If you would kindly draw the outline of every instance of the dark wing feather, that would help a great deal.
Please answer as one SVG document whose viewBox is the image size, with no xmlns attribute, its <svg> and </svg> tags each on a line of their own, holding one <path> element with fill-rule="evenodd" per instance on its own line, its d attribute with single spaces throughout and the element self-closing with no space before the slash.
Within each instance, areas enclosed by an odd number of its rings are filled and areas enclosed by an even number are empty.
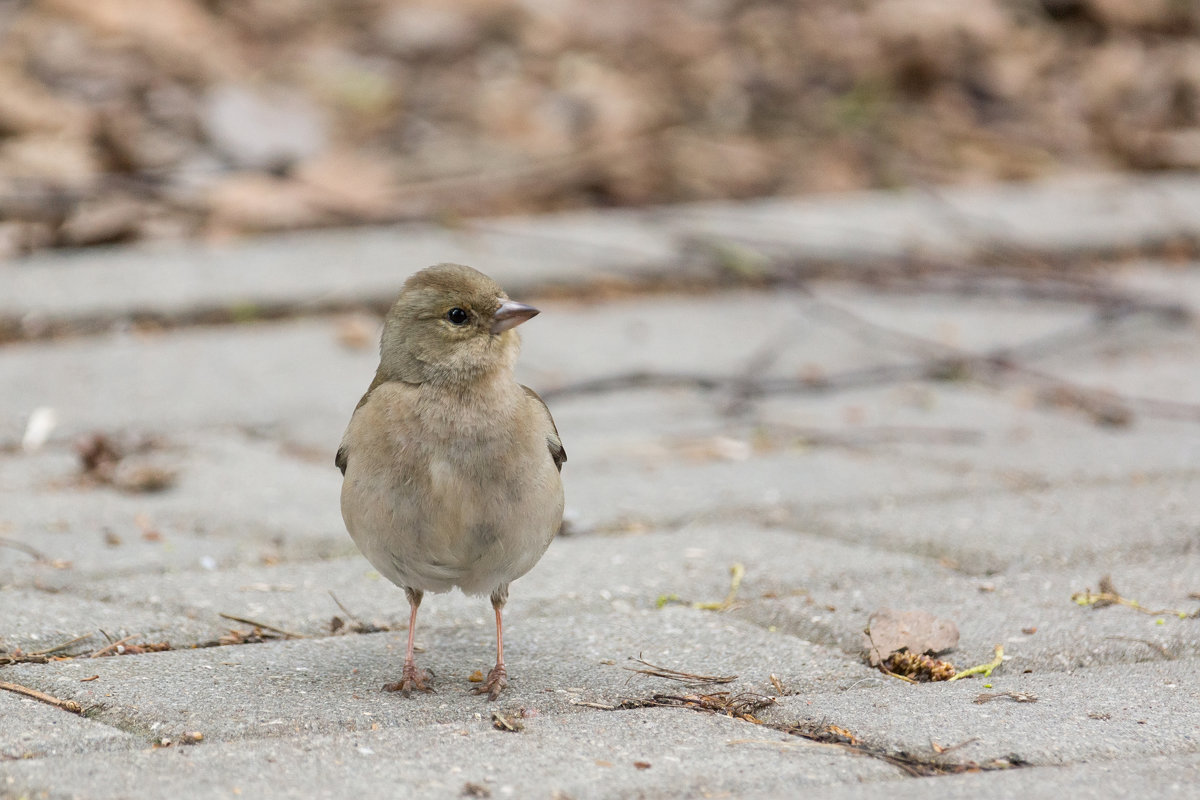
<svg viewBox="0 0 1200 800">
<path fill-rule="evenodd" d="M 526 393 L 540 404 L 550 424 L 553 434 L 547 436 L 548 449 L 557 469 L 561 473 L 562 465 L 568 460 L 567 455 L 550 411 L 540 396 L 533 390 L 526 386 L 521 386 Z"/>
<path fill-rule="evenodd" d="M 337 451 L 334 462 L 344 476 L 347 468 L 349 451 L 347 446 L 344 442 Z M 377 386 L 384 382 L 377 370 L 377 372 L 371 384 L 358 403 L 355 408 L 355 413 L 367 402 L 371 394 Z"/>
</svg>

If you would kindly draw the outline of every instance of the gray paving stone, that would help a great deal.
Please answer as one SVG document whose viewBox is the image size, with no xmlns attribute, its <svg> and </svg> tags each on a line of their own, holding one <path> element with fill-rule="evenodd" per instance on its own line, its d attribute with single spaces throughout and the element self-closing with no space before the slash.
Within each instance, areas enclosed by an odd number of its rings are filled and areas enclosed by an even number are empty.
<svg viewBox="0 0 1200 800">
<path fill-rule="evenodd" d="M 337 320 L 309 320 L 273 324 L 182 330 L 160 335 L 118 334 L 78 340 L 11 345 L 0 351 L 0 381 L 21 389 L 0 397 L 0 440 L 18 441 L 34 408 L 53 407 L 59 420 L 55 438 L 63 441 L 96 429 L 169 432 L 181 427 L 234 426 L 298 440 L 315 449 L 337 444 L 352 409 L 369 382 L 377 362 L 376 345 L 350 350 L 337 342 Z M 585 307 L 561 302 L 542 303 L 544 313 L 527 333 L 518 377 L 548 394 L 573 382 L 641 371 L 734 378 L 767 351 L 774 356 L 766 375 L 824 374 L 841 369 L 907 362 L 907 358 L 805 318 L 792 295 L 736 293 L 721 296 L 661 298 Z"/>
<path fill-rule="evenodd" d="M 1115 175 L 1107 176 L 1073 176 L 1036 184 L 941 189 L 937 191 L 867 192 L 830 197 L 707 203 L 672 210 L 678 228 L 697 236 L 749 243 L 816 261 L 866 261 L 901 258 L 914 253 L 946 258 L 964 258 L 1002 248 L 1055 252 L 1112 251 L 1187 235 L 1197 229 L 1193 210 L 1200 202 L 1200 189 L 1192 179 L 1183 176 L 1160 179 Z"/>
<path fill-rule="evenodd" d="M 748 738 L 782 739 L 782 735 L 730 718 L 675 709 L 647 709 L 529 718 L 518 734 L 489 730 L 487 717 L 450 724 L 400 724 L 377 731 L 228 743 L 206 743 L 193 747 L 139 752 L 117 761 L 89 757 L 47 761 L 53 770 L 53 779 L 35 764 L 0 764 L 0 777 L 14 797 L 49 790 L 57 797 L 143 797 L 149 785 L 156 796 L 339 798 L 358 793 L 374 793 L 384 786 L 391 797 L 461 797 L 467 784 L 477 785 L 494 797 L 571 798 L 721 796 L 773 797 L 805 789 L 824 791 L 836 782 L 886 781 L 887 787 L 897 783 L 895 770 L 879 762 L 819 747 L 782 752 L 737 743 Z M 432 754 L 454 752 L 449 763 Z"/>
<path fill-rule="evenodd" d="M 0 350 L 0 383 L 21 389 L 0 396 L 0 440 L 19 441 L 29 414 L 37 407 L 53 407 L 58 417 L 57 439 L 68 439 L 95 430 L 123 430 L 167 434 L 175 430 L 224 426 L 271 431 L 285 426 L 313 444 L 338 441 L 354 405 L 369 382 L 378 360 L 374 348 L 348 349 L 338 343 L 334 321 L 318 320 L 268 325 L 253 325 L 189 330 L 163 335 L 120 334 L 59 342 L 10 345 Z"/>
<path fill-rule="evenodd" d="M 653 373 L 735 379 L 761 360 L 765 364 L 754 371 L 761 377 L 827 374 L 834 371 L 908 362 L 902 344 L 887 348 L 836 328 L 810 313 L 805 294 L 785 291 L 734 291 L 694 296 L 652 296 L 605 303 L 574 304 L 545 302 L 537 323 L 540 329 L 525 336 L 521 364 L 533 383 L 549 391 L 571 382 L 629 373 Z M 587 340 L 580 340 L 580 331 L 587 331 Z"/>
<path fill-rule="evenodd" d="M 465 723 L 495 708 L 536 708 L 541 715 L 585 711 L 576 701 L 614 704 L 625 698 L 679 690 L 679 683 L 632 673 L 623 668 L 628 657 L 640 655 L 653 663 L 703 674 L 739 676 L 720 690 L 768 692 L 772 672 L 788 685 L 810 692 L 850 685 L 871 674 L 866 667 L 822 647 L 729 618 L 690 609 L 670 608 L 621 616 L 563 615 L 553 619 L 526 618 L 506 629 L 506 660 L 511 684 L 498 705 L 468 693 L 470 673 L 494 664 L 494 627 L 484 624 L 435 630 L 421 637 L 427 651 L 419 656 L 419 665 L 434 672 L 438 693 L 405 698 L 380 691 L 383 684 L 396 679 L 403 661 L 403 632 L 289 641 L 5 667 L 7 678 L 98 710 L 90 712 L 95 719 L 129 730 L 172 736 L 197 729 L 212 740 L 366 729 L 377 722 L 385 726 L 453 721 Z M 85 684 L 79 679 L 95 674 L 101 678 Z"/>
<path fill-rule="evenodd" d="M 701 460 L 693 463 L 633 464 L 614 463 L 604 468 L 597 467 L 582 481 L 565 480 L 569 508 L 579 513 L 585 525 L 624 520 L 677 523 L 717 516 L 743 517 L 748 511 L 804 506 L 818 502 L 859 507 L 904 494 L 923 495 L 961 490 L 962 484 L 955 476 L 872 453 L 861 454 L 823 450 L 768 453 L 744 460 Z"/>
<path fill-rule="evenodd" d="M 1189 798 L 1195 795 L 1195 787 L 1200 780 L 1200 754 L 1140 757 L 1120 760 L 1094 760 L 1078 765 L 1031 768 L 982 773 L 971 773 L 937 778 L 933 786 L 939 797 L 971 799 L 982 797 L 1038 797 L 1069 796 L 1073 798 L 1104 798 L 1116 796 L 1141 796 L 1161 798 Z M 888 783 L 888 795 L 900 798 L 928 798 L 931 784 L 926 779 Z M 856 789 L 846 786 L 837 786 L 829 794 L 833 797 L 855 796 Z"/>
<path fill-rule="evenodd" d="M 580 215 L 566 215 L 560 228 L 551 219 L 496 221 L 453 229 L 418 224 L 376 228 L 298 233 L 219 246 L 151 246 L 135 249 L 94 249 L 66 255 L 50 253 L 0 265 L 0 274 L 13 290 L 0 297 L 0 317 L 58 319 L 119 317 L 139 313 L 177 314 L 209 309 L 249 311 L 256 307 L 329 306 L 388 300 L 408 274 L 431 264 L 448 261 L 479 266 L 512 291 L 559 284 L 586 284 L 606 276 L 629 277 L 676 260 L 673 233 L 634 221 L 628 212 L 618 212 L 607 221 L 603 214 L 582 225 Z"/>
<path fill-rule="evenodd" d="M 51 592 L 9 587 L 0 589 L 0 617 L 3 621 L 0 631 L 0 647 L 10 651 L 19 648 L 28 653 L 42 651 L 82 636 L 90 637 L 64 652 L 70 654 L 85 653 L 101 649 L 109 642 L 104 633 L 114 640 L 136 635 L 136 642 L 171 641 L 176 644 L 188 644 L 205 640 L 205 634 L 216 627 L 215 622 L 201 622 L 153 601 L 123 603 L 90 599 L 73 592 Z"/>
<path fill-rule="evenodd" d="M 1157 297 L 1168 297 L 1194 312 L 1200 309 L 1200 271 L 1194 261 L 1177 262 L 1150 260 L 1141 260 L 1125 264 L 1111 272 L 1109 278 L 1116 286 Z"/>
<path fill-rule="evenodd" d="M 87 753 L 106 754 L 135 747 L 139 744 L 136 738 L 126 732 L 8 691 L 0 691 L 0 718 L 5 722 L 0 727 L 0 796 L 8 796 L 12 789 L 4 785 L 5 763 L 12 759 L 38 759 L 77 755 Z M 0 680 L 4 680 L 4 673 L 0 671 Z"/>
<path fill-rule="evenodd" d="M 957 188 L 938 191 L 872 192 L 811 198 L 709 203 L 639 212 L 621 211 L 481 221 L 453 229 L 418 224 L 369 229 L 300 233 L 215 247 L 178 246 L 96 249 L 70 254 L 49 253 L 0 266 L 0 275 L 12 290 L 0 295 L 0 317 L 19 320 L 31 315 L 52 319 L 120 316 L 138 312 L 179 313 L 211 309 L 342 304 L 386 299 L 394 294 L 399 278 L 421 267 L 448 260 L 480 266 L 512 290 L 559 284 L 580 285 L 608 277 L 627 278 L 649 273 L 683 278 L 696 260 L 692 240 L 749 241 L 797 262 L 903 260 L 915 253 L 947 258 L 963 258 L 1005 247 L 1059 252 L 1131 249 L 1148 242 L 1195 234 L 1199 187 L 1192 176 L 1113 176 L 1066 177 L 1036 184 Z"/>
<path fill-rule="evenodd" d="M 939 388 L 933 398 L 933 410 L 923 415 L 904 412 L 896 406 L 877 413 L 899 412 L 893 418 L 902 429 L 909 419 L 917 423 L 905 438 L 877 448 L 895 457 L 956 474 L 964 487 L 984 488 L 997 484 L 1012 490 L 1031 491 L 1043 488 L 1131 483 L 1159 479 L 1185 478 L 1200 469 L 1200 443 L 1190 434 L 1196 423 L 1139 418 L 1136 413 L 1131 428 L 1119 428 L 1097 425 L 1075 409 L 1028 409 L 1019 391 L 982 403 L 964 402 L 949 395 L 959 389 Z M 975 432 L 976 440 L 956 441 L 945 434 L 956 431 Z M 876 413 L 870 400 L 861 404 L 868 416 Z M 849 439 L 854 436 L 854 426 L 842 426 Z M 974 405 L 979 411 L 974 420 L 966 416 Z M 919 441 L 922 427 L 928 431 L 927 442 Z"/>
<path fill-rule="evenodd" d="M 14 454 L 0 456 L 0 482 L 13 499 L 0 508 L 0 523 L 7 538 L 38 550 L 47 561 L 34 562 L 29 555 L 11 547 L 0 548 L 0 584 L 60 587 L 96 575 L 128 575 L 201 566 L 210 569 L 247 563 L 354 553 L 345 535 L 338 504 L 340 484 L 336 468 L 286 454 L 277 443 L 236 435 L 200 435 L 181 432 L 171 438 L 163 453 L 164 463 L 179 470 L 175 486 L 162 492 L 129 494 L 111 488 L 78 486 L 78 465 L 63 445 L 34 455 Z"/>
<path fill-rule="evenodd" d="M 1149 398 L 1196 405 L 1200 399 L 1200 324 L 1192 323 L 1165 330 L 1144 320 L 1134 319 L 1123 325 L 1117 325 L 1065 352 L 1058 352 L 1034 361 L 1035 366 L 1058 377 L 1089 388 L 1119 393 L 1137 398 Z"/>
<path fill-rule="evenodd" d="M 875 570 L 849 576 L 823 559 L 815 566 L 793 576 L 786 560 L 758 566 L 734 615 L 815 642 L 839 647 L 850 656 L 862 656 L 862 635 L 872 613 L 881 608 L 927 611 L 955 622 L 962 634 L 957 649 L 944 657 L 961 669 L 991 660 L 994 644 L 1005 645 L 1005 674 L 1026 670 L 1058 672 L 1091 666 L 1200 657 L 1200 618 L 1181 619 L 1171 613 L 1150 615 L 1126 607 L 1088 608 L 1071 601 L 1076 592 L 1099 591 L 1100 564 L 1052 569 L 1018 569 L 984 577 L 970 577 L 940 565 L 893 563 L 877 556 Z M 1176 610 L 1191 614 L 1200 609 L 1200 603 L 1188 596 L 1200 585 L 1200 558 L 1189 555 L 1175 558 L 1167 565 L 1160 559 L 1105 565 L 1119 591 L 1149 610 Z"/>
<path fill-rule="evenodd" d="M 0 647 L 38 650 L 93 631 L 172 641 L 173 652 L 0 667 L 0 677 L 95 706 L 85 719 L 0 693 L 0 795 L 95 796 L 319 796 L 409 791 L 413 796 L 459 796 L 468 780 L 503 796 L 783 796 L 814 789 L 833 797 L 862 794 L 861 780 L 889 794 L 1000 797 L 1019 792 L 1111 797 L 1123 793 L 1187 796 L 1196 775 L 1198 620 L 1075 606 L 1069 596 L 1110 572 L 1119 591 L 1148 607 L 1193 609 L 1200 584 L 1194 485 L 1200 469 L 1195 422 L 1135 403 L 1131 426 L 1106 429 L 1017 374 L 1001 382 L 897 380 L 946 347 L 979 353 L 1047 338 L 1057 343 L 1027 358 L 1035 369 L 1082 384 L 1160 400 L 1197 400 L 1196 327 L 1145 314 L 1094 327 L 1088 305 L 936 294 L 893 296 L 840 283 L 811 286 L 820 302 L 787 290 L 575 301 L 522 292 L 654 276 L 684 281 L 722 269 L 712 251 L 747 243 L 802 271 L 813 262 L 991 257 L 1008 246 L 1058 253 L 1120 249 L 1197 232 L 1195 178 L 1065 180 L 1035 186 L 874 195 L 483 221 L 451 232 L 427 226 L 298 235 L 205 251 L 99 251 L 1 266 L 0 318 L 110 320 L 136 312 L 189 315 L 217 309 L 252 316 L 257 308 L 325 309 L 391 298 L 409 271 L 445 258 L 478 265 L 545 311 L 526 331 L 522 379 L 547 393 L 571 455 L 565 475 L 571 530 L 513 590 L 505 615 L 511 691 L 496 705 L 467 694 L 470 673 L 491 666 L 494 630 L 486 600 L 454 594 L 427 597 L 416 636 L 440 693 L 404 699 L 379 690 L 399 673 L 407 621 L 404 597 L 356 554 L 338 515 L 339 477 L 329 457 L 376 362 L 374 346 L 347 350 L 334 317 L 144 334 L 125 332 L 0 348 L 0 529 Z M 739 678 L 707 689 L 773 693 L 772 673 L 792 692 L 769 712 L 773 720 L 826 719 L 878 744 L 932 756 L 933 747 L 980 737 L 947 757 L 981 761 L 1014 753 L 1039 767 L 916 781 L 888 765 L 740 721 L 667 708 L 607 712 L 579 704 L 695 690 L 621 669 L 637 654 L 662 666 Z M 1001 641 L 1009 658 L 989 680 L 908 687 L 861 664 L 856 639 L 873 609 L 922 608 L 956 620 L 963 634 L 954 663 L 981 663 Z M 154 496 L 78 487 L 71 439 L 89 431 L 164 439 L 154 456 L 180 469 L 177 486 Z M 822 393 L 810 387 L 759 397 L 731 413 L 729 390 L 680 387 L 569 394 L 572 384 L 639 371 L 723 378 L 754 369 L 756 378 L 791 379 L 879 372 L 879 381 Z M 1139 263 L 1111 271 L 1114 286 L 1195 307 L 1198 269 Z M 187 650 L 237 626 L 220 611 L 275 625 L 307 638 Z M 36 407 L 54 407 L 60 424 L 41 452 L 19 452 L 26 419 Z M 332 590 L 359 618 L 392 626 L 388 633 L 331 635 Z M 733 609 L 715 613 L 679 604 L 723 599 L 735 561 L 746 569 Z M 1039 703 L 971 702 L 984 686 L 1039 694 Z M 528 709 L 522 734 L 492 731 L 490 711 Z M 150 744 L 198 729 L 202 744 L 150 751 Z"/>
<path fill-rule="evenodd" d="M 948 757 L 951 762 L 982 762 L 1014 756 L 1033 764 L 1053 765 L 1168 754 L 1194 755 L 1200 748 L 1200 693 L 1193 678 L 1198 665 L 1195 658 L 1169 662 L 1101 667 L 1059 673 L 995 674 L 990 678 L 913 685 L 894 680 L 854 692 L 788 697 L 763 712 L 765 721 L 790 724 L 805 720 L 823 720 L 847 729 L 866 743 L 928 757 L 935 755 L 931 741 L 946 747 L 974 739 Z M 1033 692 L 1037 702 L 1018 702 L 1002 697 L 980 704 L 973 702 L 981 692 Z"/>
<path fill-rule="evenodd" d="M 1038 564 L 1068 565 L 1078 560 L 1117 563 L 1123 558 L 1174 557 L 1194 550 L 1197 532 L 1197 502 L 1194 474 L 1168 474 L 1161 476 L 1130 476 L 1119 482 L 1106 482 L 1013 492 L 984 492 L 834 510 L 822 516 L 828 533 L 854 542 L 899 549 L 952 561 L 962 570 L 979 573 Z"/>
<path fill-rule="evenodd" d="M 911 352 L 921 352 L 907 337 L 929 342 L 929 354 L 936 354 L 939 346 L 951 352 L 957 350 L 970 354 L 981 354 L 1012 348 L 1074 330 L 1090 321 L 1095 315 L 1094 307 L 1076 302 L 1042 300 L 1002 295 L 961 296 L 954 294 L 878 292 L 851 284 L 829 284 L 815 287 L 812 294 L 817 302 L 810 314 L 835 326 L 857 333 L 858 338 L 870 340 L 876 347 Z M 820 310 L 826 305 L 847 312 L 866 324 L 863 330 L 854 331 L 857 320 L 841 320 Z"/>
<path fill-rule="evenodd" d="M 518 626 L 535 619 L 584 614 L 631 620 L 658 608 L 660 599 L 675 595 L 682 603 L 722 601 L 730 589 L 730 567 L 736 562 L 745 565 L 743 600 L 768 591 L 777 594 L 832 583 L 852 587 L 901 575 L 940 576 L 948 571 L 926 560 L 786 531 L 732 523 L 725 525 L 692 525 L 679 530 L 610 536 L 587 535 L 559 537 L 533 571 L 513 584 L 505 624 Z M 210 571 L 194 570 L 128 579 L 93 580 L 76 584 L 71 593 L 115 609 L 143 609 L 189 622 L 177 641 L 184 644 L 197 625 L 215 626 L 221 634 L 231 623 L 219 621 L 218 611 L 248 618 L 307 635 L 328 636 L 333 615 L 347 618 L 330 597 L 330 591 L 359 619 L 399 630 L 407 627 L 408 609 L 403 594 L 375 572 L 362 557 L 264 567 L 254 565 Z M 427 595 L 421 608 L 417 634 L 421 641 L 442 628 L 464 627 L 489 632 L 493 623 L 487 599 L 452 593 Z M 79 631 L 89 628 L 88 614 L 72 615 Z M 194 635 L 212 638 L 213 631 L 207 629 Z"/>
</svg>

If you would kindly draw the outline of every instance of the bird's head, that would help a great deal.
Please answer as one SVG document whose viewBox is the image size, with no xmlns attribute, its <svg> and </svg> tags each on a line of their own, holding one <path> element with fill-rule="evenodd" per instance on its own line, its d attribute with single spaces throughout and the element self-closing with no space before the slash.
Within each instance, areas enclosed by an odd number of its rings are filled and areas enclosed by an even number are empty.
<svg viewBox="0 0 1200 800">
<path fill-rule="evenodd" d="M 519 337 L 514 328 L 539 313 L 536 308 L 512 301 L 495 281 L 469 266 L 443 263 L 418 271 L 406 281 L 399 297 L 387 315 L 382 338 L 380 372 L 384 379 L 418 383 L 468 384 L 498 370 L 511 370 L 519 350 Z"/>
</svg>

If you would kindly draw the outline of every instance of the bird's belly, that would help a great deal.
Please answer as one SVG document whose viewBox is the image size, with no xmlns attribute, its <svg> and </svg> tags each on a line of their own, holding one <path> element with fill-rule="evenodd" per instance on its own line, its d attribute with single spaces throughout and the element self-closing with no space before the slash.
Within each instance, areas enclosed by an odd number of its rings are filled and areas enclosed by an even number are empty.
<svg viewBox="0 0 1200 800">
<path fill-rule="evenodd" d="M 528 572 L 541 557 L 561 522 L 562 492 L 555 473 L 551 483 L 547 474 L 536 474 L 524 481 L 474 468 L 465 468 L 450 459 L 430 458 L 421 470 L 371 471 L 347 481 L 343 488 L 343 516 L 353 539 L 376 569 L 395 584 L 433 592 L 448 590 L 456 586 L 469 593 L 486 594 Z M 400 476 L 390 483 L 369 477 L 390 474 Z"/>
</svg>

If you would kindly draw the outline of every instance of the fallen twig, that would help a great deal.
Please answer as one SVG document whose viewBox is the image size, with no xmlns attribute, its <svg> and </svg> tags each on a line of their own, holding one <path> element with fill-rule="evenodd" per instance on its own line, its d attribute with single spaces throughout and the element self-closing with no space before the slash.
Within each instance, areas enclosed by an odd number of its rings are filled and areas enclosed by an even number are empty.
<svg viewBox="0 0 1200 800">
<path fill-rule="evenodd" d="M 621 704 L 619 708 L 633 708 L 653 706 L 679 707 L 708 712 L 720 713 L 757 724 L 762 723 L 752 713 L 776 702 L 774 698 L 752 693 L 731 694 L 727 691 L 708 694 L 696 694 L 679 696 L 662 694 L 657 694 L 644 701 L 627 701 Z"/>
<path fill-rule="evenodd" d="M 376 625 L 364 622 L 346 607 L 336 596 L 331 589 L 328 592 L 333 601 L 354 624 L 353 632 L 360 633 L 374 633 L 387 631 L 391 628 Z"/>
<path fill-rule="evenodd" d="M 732 607 L 745 572 L 743 564 L 735 563 L 730 568 L 731 578 L 729 592 L 722 601 L 701 601 L 687 602 L 681 599 L 679 595 L 674 593 L 661 595 L 656 599 L 656 607 L 660 609 L 667 605 L 674 604 L 681 604 L 700 610 L 724 611 Z"/>
<path fill-rule="evenodd" d="M 0 689 L 20 694 L 74 713 L 82 714 L 82 708 L 79 703 L 73 700 L 64 700 L 28 687 L 21 685 L 0 681 Z"/>
<path fill-rule="evenodd" d="M 695 602 L 691 604 L 693 608 L 703 610 L 714 610 L 719 611 L 726 610 L 732 606 L 735 599 L 745 572 L 744 566 L 740 563 L 734 563 L 730 568 L 731 578 L 729 591 L 724 600 L 717 602 Z"/>
<path fill-rule="evenodd" d="M 797 724 L 769 725 L 775 729 L 822 745 L 839 747 L 850 752 L 882 761 L 896 767 L 912 777 L 921 777 L 1007 769 L 1024 766 L 1025 762 L 1015 758 L 995 760 L 981 764 L 973 761 L 962 763 L 946 763 L 941 756 L 977 740 L 972 738 L 953 746 L 944 748 L 933 744 L 935 753 L 932 757 L 916 755 L 884 748 L 861 741 L 851 732 L 843 728 L 822 722 L 806 721 Z"/>
<path fill-rule="evenodd" d="M 1002 644 L 998 644 L 994 646 L 994 657 L 992 661 L 987 663 L 978 665 L 958 672 L 948 679 L 948 681 L 954 681 L 963 678 L 981 674 L 985 677 L 989 677 L 995 669 L 1001 666 L 1003 662 L 1004 648 Z"/>
<path fill-rule="evenodd" d="M 295 633 L 264 623 L 224 613 L 218 613 L 220 617 L 252 626 L 279 634 L 288 638 L 309 638 L 304 635 Z"/>
<path fill-rule="evenodd" d="M 509 732 L 521 732 L 524 728 L 524 724 L 520 721 L 519 716 L 509 715 L 505 715 L 498 711 L 493 711 L 492 714 L 493 727 L 498 730 Z"/>
<path fill-rule="evenodd" d="M 23 552 L 32 557 L 35 561 L 48 563 L 50 560 L 44 553 L 31 546 L 22 542 L 5 537 L 0 537 L 0 546 L 9 547 Z"/>
<path fill-rule="evenodd" d="M 720 684 L 729 683 L 736 680 L 738 676 L 718 676 L 694 674 L 655 665 L 643 660 L 640 653 L 638 658 L 628 657 L 632 661 L 644 665 L 648 669 L 639 669 L 631 667 L 622 668 L 637 673 L 679 681 L 689 685 Z"/>
<path fill-rule="evenodd" d="M 946 444 L 974 444 L 983 440 L 983 432 L 977 429 L 927 426 L 859 426 L 841 429 L 791 425 L 787 423 L 772 423 L 761 426 L 766 430 L 796 437 L 804 443 L 811 445 L 857 448 L 872 445 L 912 442 Z"/>
<path fill-rule="evenodd" d="M 944 747 L 931 740 L 931 747 L 938 756 L 942 756 L 964 747 L 979 740 L 979 737 L 972 737 L 954 745 Z"/>
<path fill-rule="evenodd" d="M 48 656 L 62 651 L 79 642 L 92 638 L 96 634 L 90 633 L 79 636 L 60 644 L 44 650 L 28 653 L 27 656 Z"/>
<path fill-rule="evenodd" d="M 879 671 L 888 676 L 913 684 L 918 682 L 916 679 L 908 676 L 891 671 L 886 667 L 885 663 L 881 663 L 878 667 Z"/>
<path fill-rule="evenodd" d="M 1004 691 L 1003 692 L 981 693 L 976 696 L 973 702 L 976 704 L 983 704 L 998 698 L 1007 698 L 1020 703 L 1030 703 L 1038 701 L 1038 695 L 1028 692 Z"/>
<path fill-rule="evenodd" d="M 1109 324 L 1112 318 L 1139 313 L 1153 314 L 1174 325 L 1190 319 L 1190 310 L 1176 303 L 1150 300 L 1104 286 L 1085 287 L 1079 301 L 1096 303 L 1103 312 L 1080 330 L 1073 328 L 1012 346 L 978 353 L 875 323 L 850 310 L 812 295 L 805 298 L 805 311 L 861 338 L 917 356 L 913 362 L 899 365 L 881 365 L 824 376 L 749 378 L 761 357 L 757 354 L 750 359 L 749 369 L 733 375 L 682 373 L 632 372 L 585 381 L 542 392 L 548 398 L 565 395 L 602 393 L 632 388 L 690 388 L 706 391 L 728 391 L 732 400 L 726 411 L 741 411 L 754 398 L 776 394 L 823 393 L 890 384 L 908 380 L 976 379 L 998 384 L 1005 376 L 1018 375 L 1035 384 L 1050 401 L 1085 412 L 1100 425 L 1122 426 L 1130 424 L 1134 411 L 1157 418 L 1200 421 L 1200 404 L 1129 395 L 1083 386 L 1018 362 L 1022 358 L 1038 358 L 1072 343 L 1093 339 L 1096 329 Z M 977 271 L 967 273 L 968 280 L 979 281 L 982 275 Z M 948 265 L 938 265 L 938 272 L 946 272 Z M 1082 287 L 1072 286 L 1068 292 L 1080 292 Z"/>
<path fill-rule="evenodd" d="M 1166 658 L 1171 658 L 1171 654 L 1167 647 L 1159 643 L 1144 639 L 1119 635 L 1110 635 L 1105 637 L 1107 640 L 1116 640 L 1132 642 L 1142 644 L 1158 651 Z"/>
<path fill-rule="evenodd" d="M 1138 601 L 1123 597 L 1116 589 L 1109 574 L 1100 578 L 1099 593 L 1093 593 L 1090 588 L 1072 595 L 1071 600 L 1081 606 L 1091 606 L 1095 608 L 1101 608 L 1113 605 L 1121 605 L 1152 616 L 1175 616 L 1181 619 L 1200 617 L 1200 610 L 1190 612 L 1174 609 L 1162 609 L 1158 610 L 1145 608 Z"/>
<path fill-rule="evenodd" d="M 133 639 L 138 638 L 141 634 L 134 634 L 113 642 L 89 654 L 88 658 L 95 658 L 107 655 L 111 652 L 117 650 L 120 646 Z"/>
</svg>

